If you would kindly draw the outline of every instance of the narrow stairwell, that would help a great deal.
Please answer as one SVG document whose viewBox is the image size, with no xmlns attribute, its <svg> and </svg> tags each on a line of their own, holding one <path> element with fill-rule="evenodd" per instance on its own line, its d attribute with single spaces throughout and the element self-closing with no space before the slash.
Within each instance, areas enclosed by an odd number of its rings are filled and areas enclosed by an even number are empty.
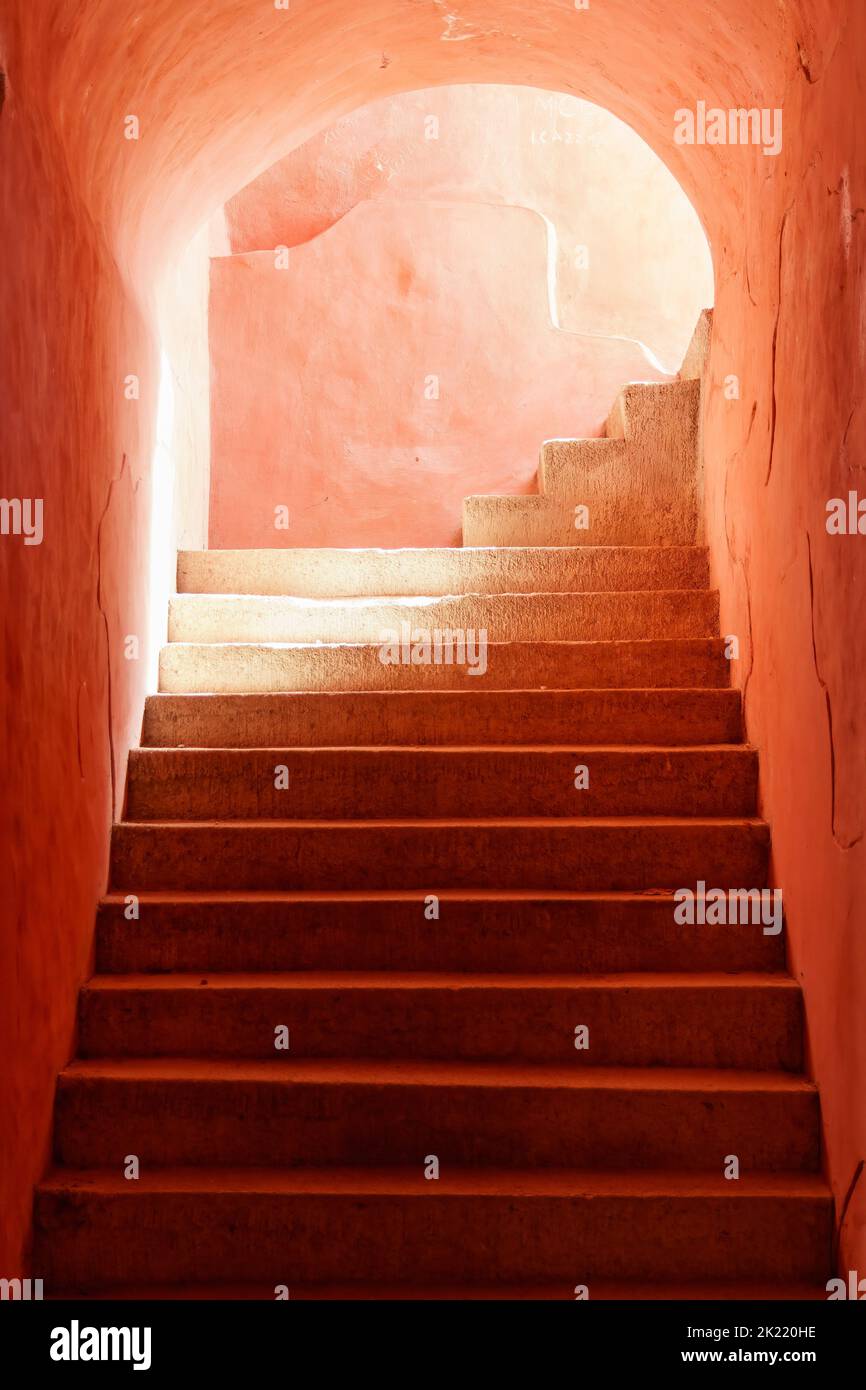
<svg viewBox="0 0 866 1390">
<path fill-rule="evenodd" d="M 831 1270 L 832 1199 L 820 1170 L 819 1096 L 804 1075 L 801 991 L 786 972 L 784 938 L 754 925 L 678 925 L 672 893 L 683 887 L 762 888 L 767 882 L 769 829 L 757 814 L 757 753 L 746 744 L 697 523 L 695 383 L 625 388 L 605 440 L 546 445 L 538 497 L 467 500 L 466 550 L 183 552 L 158 694 L 147 700 L 141 746 L 130 755 L 125 816 L 113 833 L 110 890 L 98 910 L 95 975 L 80 996 L 79 1054 L 58 1080 L 54 1166 L 36 1195 L 37 1264 L 49 1291 L 271 1297 L 280 1284 L 294 1297 L 573 1297 L 585 1285 L 590 1298 L 819 1297 Z M 488 630 L 485 665 L 382 662 L 382 632 L 409 629 Z M 587 501 L 598 522 L 593 545 L 573 529 L 574 504 Z M 123 1176 L 133 1154 L 141 1176 Z M 735 1155 L 740 1178 L 723 1176 Z"/>
</svg>

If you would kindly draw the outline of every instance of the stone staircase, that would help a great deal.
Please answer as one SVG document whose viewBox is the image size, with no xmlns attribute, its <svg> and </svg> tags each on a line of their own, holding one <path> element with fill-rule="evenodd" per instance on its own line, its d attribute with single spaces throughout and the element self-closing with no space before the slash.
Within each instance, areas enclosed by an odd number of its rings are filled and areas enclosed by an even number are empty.
<svg viewBox="0 0 866 1390">
<path fill-rule="evenodd" d="M 537 496 L 470 496 L 464 500 L 463 539 L 464 546 L 619 546 L 687 545 L 694 541 L 700 528 L 698 452 L 700 381 L 694 377 L 660 384 L 631 383 L 621 390 L 606 422 L 605 437 L 596 439 L 549 440 L 541 447 Z M 575 509 L 587 508 L 589 526 L 576 526 Z"/>
<path fill-rule="evenodd" d="M 696 543 L 696 384 L 626 388 L 607 439 L 546 445 L 539 497 L 467 499 L 466 550 L 197 552 L 181 554 L 158 695 L 147 699 L 141 746 L 130 755 L 124 820 L 114 828 L 109 891 L 98 909 L 95 975 L 81 993 L 78 1056 L 58 1079 L 54 1166 L 36 1195 L 36 1264 L 50 1291 L 166 1296 L 333 1297 L 573 1298 L 579 1285 L 593 1298 L 821 1296 L 831 1263 L 832 1203 L 820 1169 L 819 1097 L 804 1075 L 801 991 L 786 972 L 784 940 L 755 925 L 677 925 L 672 894 L 676 888 L 765 886 L 770 832 L 757 813 L 757 753 L 744 743 L 739 692 L 731 689 L 705 551 Z M 380 635 L 403 626 L 488 632 L 485 673 L 455 664 L 383 664 Z M 598 521 L 590 546 L 570 522 L 578 502 Z M 739 1159 L 739 1179 L 723 1176 L 730 1155 Z M 140 1161 L 139 1178 L 123 1176 L 131 1154 Z"/>
</svg>

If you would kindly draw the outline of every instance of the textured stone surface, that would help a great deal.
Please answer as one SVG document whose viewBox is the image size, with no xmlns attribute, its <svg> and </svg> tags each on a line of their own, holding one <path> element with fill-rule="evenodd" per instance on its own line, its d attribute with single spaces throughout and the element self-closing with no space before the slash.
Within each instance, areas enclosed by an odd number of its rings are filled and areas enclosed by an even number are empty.
<svg viewBox="0 0 866 1390">
<path fill-rule="evenodd" d="M 112 881 L 113 888 L 218 889 L 333 889 L 410 888 L 431 892 L 446 872 L 449 886 L 488 888 L 638 889 L 675 888 L 704 879 L 711 884 L 756 885 L 765 883 L 769 840 L 766 824 L 754 819 L 534 820 L 355 823 L 349 822 L 119 823 L 113 828 Z"/>
<path fill-rule="evenodd" d="M 348 1266 L 358 1275 L 375 1268 L 383 1281 L 455 1283 L 455 1269 L 465 1282 L 485 1282 L 492 1264 L 504 1282 L 570 1280 L 573 1300 L 575 1263 L 588 1278 L 648 1281 L 725 1280 L 733 1260 L 745 1281 L 823 1281 L 833 1213 L 822 1182 L 815 1175 L 762 1174 L 731 1183 L 722 1178 L 663 1172 L 603 1175 L 593 1170 L 514 1171 L 454 1168 L 436 1183 L 419 1180 L 417 1167 L 409 1169 L 157 1169 L 134 1184 L 98 1170 L 52 1175 L 37 1198 L 37 1229 L 51 1231 L 51 1241 L 39 1240 L 40 1266 L 53 1286 L 98 1289 L 122 1279 L 130 1246 L 141 1249 L 140 1278 L 150 1282 L 196 1282 L 203 1268 L 220 1271 L 222 1281 L 285 1281 L 286 1247 L 290 1241 L 293 1274 L 305 1282 L 343 1277 Z M 444 1224 L 462 1234 L 456 1252 L 447 1249 L 434 1234 Z M 180 1242 L 171 1237 L 181 1221 L 191 1238 Z M 724 1244 L 714 1237 L 721 1227 L 728 1233 Z"/>
<path fill-rule="evenodd" d="M 322 598 L 371 597 L 396 594 L 430 596 L 466 593 L 603 591 L 708 588 L 707 552 L 700 547 L 659 545 L 643 547 L 522 548 L 328 549 L 203 550 L 181 552 L 178 557 L 177 586 L 179 593 L 281 595 Z"/>
<path fill-rule="evenodd" d="M 142 912 L 137 922 L 127 919 L 123 894 L 108 895 L 100 905 L 97 922 L 96 965 L 100 973 L 184 971 L 401 970 L 504 972 L 584 971 L 598 974 L 623 971 L 783 970 L 785 953 L 783 936 L 767 936 L 750 925 L 709 925 L 685 937 L 674 921 L 671 894 L 470 892 L 440 891 L 442 912 L 434 932 L 418 910 L 418 893 L 157 893 L 141 895 Z"/>
<path fill-rule="evenodd" d="M 668 746 L 741 742 L 742 728 L 739 692 L 730 689 L 561 691 L 545 690 L 427 692 L 411 691 L 251 695 L 160 695 L 147 698 L 141 744 L 156 747 L 270 748 L 283 744 L 312 747 L 367 745 L 509 744 L 562 743 L 575 738 L 596 743 L 654 743 Z"/>
<path fill-rule="evenodd" d="M 509 1166 L 712 1169 L 726 1147 L 734 1146 L 747 1169 L 816 1171 L 819 1163 L 817 1093 L 809 1083 L 784 1073 L 600 1067 L 516 1063 L 456 1064 L 450 1062 L 293 1060 L 241 1063 L 149 1058 L 74 1062 L 59 1079 L 55 1152 L 58 1162 L 74 1167 L 105 1167 L 124 1145 L 160 1164 L 210 1163 L 216 1144 L 225 1164 L 259 1166 L 339 1164 L 346 1150 L 365 1154 L 371 1164 L 412 1164 L 432 1130 L 451 1163 Z"/>
<path fill-rule="evenodd" d="M 795 983 L 786 976 L 645 974 L 598 978 L 591 976 L 494 975 L 354 974 L 338 971 L 331 974 L 308 972 L 298 976 L 221 974 L 203 983 L 199 976 L 106 976 L 91 981 L 82 991 L 79 1015 L 81 1057 L 179 1056 L 274 1059 L 274 1020 L 291 1019 L 294 1054 L 301 1057 L 391 1058 L 398 1043 L 400 1058 L 467 1060 L 519 1058 L 527 1062 L 558 1061 L 576 1066 L 635 1065 L 797 1071 L 802 1061 L 801 994 Z M 584 1021 L 593 1040 L 591 1049 L 578 1054 L 574 1046 L 574 1018 Z"/>
<path fill-rule="evenodd" d="M 130 752 L 125 816 L 129 820 L 242 820 L 254 817 L 305 819 L 356 819 L 482 817 L 502 815 L 531 816 L 750 815 L 755 813 L 758 765 L 754 751 L 746 748 L 611 748 L 570 745 L 565 747 L 400 749 L 383 748 L 141 749 Z M 590 785 L 578 792 L 574 785 L 576 766 L 587 767 Z M 275 768 L 284 768 L 287 786 L 276 787 Z"/>
<path fill-rule="evenodd" d="M 538 477 L 538 496 L 518 497 L 472 495 L 464 500 L 463 540 L 466 545 L 646 546 L 651 545 L 691 546 L 703 530 L 698 511 L 699 479 L 698 436 L 700 389 L 698 381 L 684 380 L 666 384 L 623 386 L 607 419 L 605 439 L 554 439 L 542 445 Z"/>
<path fill-rule="evenodd" d="M 374 644 L 412 642 L 415 630 L 428 633 L 464 633 L 464 641 L 503 643 L 511 641 L 610 641 L 714 637 L 718 630 L 718 597 L 708 589 L 618 593 L 465 595 L 424 600 L 415 598 L 311 600 L 282 596 L 177 595 L 169 604 L 169 642 L 200 643 L 289 643 Z M 479 670 L 477 680 L 486 680 L 486 672 Z M 473 664 L 480 664 L 476 649 Z"/>
<path fill-rule="evenodd" d="M 337 1191 L 321 1188 L 351 1156 L 382 1184 L 392 1214 L 399 1201 L 399 1171 L 433 1124 L 442 1156 L 505 1190 L 522 1164 L 537 1185 L 544 1170 L 590 1167 L 596 1211 L 613 1170 L 650 1170 L 671 1201 L 700 1168 L 705 1184 L 721 1149 L 791 1180 L 785 1194 L 802 1227 L 815 1220 L 802 1181 L 818 1169 L 818 1095 L 803 1078 L 802 992 L 782 970 L 782 943 L 751 924 L 724 932 L 678 925 L 670 889 L 707 874 L 713 883 L 765 884 L 769 835 L 756 811 L 757 757 L 747 745 L 698 746 L 688 736 L 708 715 L 733 719 L 732 738 L 742 734 L 738 693 L 729 689 L 438 692 L 417 690 L 423 666 L 408 665 L 392 694 L 151 698 L 146 707 L 145 742 L 167 712 L 174 747 L 146 746 L 130 754 L 123 822 L 114 829 L 111 896 L 100 907 L 98 973 L 80 994 L 79 1060 L 59 1081 L 55 1149 L 66 1169 L 38 1192 L 39 1249 L 61 1282 L 92 1286 L 88 1250 L 68 1240 L 52 1195 L 95 1180 L 123 1132 L 151 1165 L 189 1165 L 210 1217 L 220 1208 L 208 1170 L 216 1144 L 224 1177 L 302 1169 L 298 1219 L 321 1228 L 320 1241 L 364 1239 L 357 1202 L 346 1230 Z M 477 623 L 486 614 L 549 631 L 559 619 L 616 623 L 625 604 L 638 634 L 654 628 L 660 611 L 694 612 L 715 632 L 715 597 L 708 588 L 612 593 L 471 593 L 449 598 L 301 599 L 278 592 L 294 558 L 264 568 L 275 594 L 185 594 L 175 603 L 212 638 L 228 621 L 300 623 L 313 653 L 315 632 L 363 625 L 395 611 L 432 621 Z M 494 654 L 554 646 L 596 655 L 595 679 L 618 665 L 611 652 L 648 647 L 670 672 L 679 642 L 500 643 Z M 435 1241 L 449 1279 L 466 1277 L 465 1231 L 447 1211 Z M 167 1250 L 143 1259 L 136 1249 L 116 1277 L 165 1281 L 180 1270 Z M 591 743 L 557 745 L 555 731 L 571 705 L 594 725 Z M 516 1278 L 504 1210 L 492 1212 L 499 1280 Z M 742 1279 L 757 1272 L 725 1222 L 725 1271 Z M 456 558 L 428 553 L 410 558 L 409 576 L 434 568 L 472 578 Z M 790 1243 L 788 1223 L 772 1206 L 765 1213 L 768 1269 L 772 1241 Z M 529 553 L 531 576 L 559 573 L 568 556 Z M 274 1019 L 289 1019 L 291 1062 L 274 1056 Z M 320 561 L 326 589 L 351 568 L 351 555 Z M 813 1273 L 824 1267 L 820 1221 L 804 1240 Z M 639 1246 L 627 1248 L 627 1271 L 664 1273 Z M 235 746 L 188 747 L 203 723 Z M 674 742 L 653 748 L 638 741 L 653 718 Z M 608 1231 L 618 1268 L 631 1234 L 624 1225 Z M 473 747 L 466 724 L 471 722 L 505 742 Z M 483 570 L 526 574 L 526 553 Z M 151 1239 L 165 1243 L 173 1214 L 159 1209 Z M 255 666 L 257 648 L 234 644 L 242 673 Z M 789 1250 L 776 1250 L 775 1278 L 792 1278 Z M 544 1231 L 546 1279 L 558 1266 L 551 1233 Z M 374 556 L 372 573 L 395 572 L 395 557 Z M 216 572 L 257 571 L 227 555 Z M 599 747 L 604 722 L 627 741 Z M 588 1031 L 590 1049 L 576 1049 L 575 1017 Z M 343 746 L 311 744 L 318 729 Z M 274 739 L 294 730 L 308 746 Z M 255 1220 L 243 1203 L 231 1220 Z"/>
<path fill-rule="evenodd" d="M 488 674 L 483 677 L 470 675 L 466 667 L 428 665 L 411 668 L 412 689 L 434 690 L 520 689 L 533 688 L 566 689 L 616 687 L 724 687 L 730 683 L 730 663 L 724 655 L 725 643 L 718 638 L 696 639 L 581 642 L 510 642 L 488 647 Z M 165 692 L 232 692 L 404 690 L 407 684 L 407 667 L 381 663 L 378 645 L 302 645 L 187 644 L 174 642 L 163 649 L 160 659 L 160 689 Z"/>
</svg>

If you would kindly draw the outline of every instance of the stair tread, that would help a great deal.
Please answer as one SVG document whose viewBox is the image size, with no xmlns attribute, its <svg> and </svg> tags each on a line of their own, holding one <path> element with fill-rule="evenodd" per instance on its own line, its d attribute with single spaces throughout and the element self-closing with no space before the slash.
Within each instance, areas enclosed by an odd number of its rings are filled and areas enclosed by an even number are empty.
<svg viewBox="0 0 866 1390">
<path fill-rule="evenodd" d="M 447 1284 L 425 1285 L 361 1283 L 333 1285 L 291 1282 L 291 1300 L 349 1301 L 353 1300 L 388 1301 L 575 1301 L 574 1286 L 564 1280 L 553 1284 Z M 732 1282 L 722 1283 L 614 1283 L 592 1279 L 591 1294 L 592 1301 L 792 1301 L 827 1300 L 826 1285 L 809 1283 Z M 275 1301 L 274 1284 L 213 1284 L 110 1286 L 111 1300 L 176 1300 Z M 106 1292 L 87 1293 L 59 1290 L 47 1298 L 104 1299 Z"/>
<path fill-rule="evenodd" d="M 119 1169 L 51 1169 L 38 1188 L 42 1194 L 71 1192 L 134 1199 L 139 1195 L 199 1192 L 214 1194 L 384 1195 L 435 1199 L 444 1195 L 531 1197 L 713 1198 L 733 1201 L 766 1198 L 792 1198 L 831 1201 L 830 1188 L 821 1174 L 793 1172 L 749 1172 L 732 1182 L 719 1173 L 685 1170 L 606 1170 L 460 1168 L 446 1164 L 438 1181 L 425 1181 L 420 1164 L 409 1167 L 367 1168 L 350 1167 L 316 1168 L 237 1168 L 203 1167 L 145 1168 L 136 1182 L 129 1182 Z"/>
<path fill-rule="evenodd" d="M 248 989 L 377 989 L 390 990 L 451 989 L 539 990 L 548 989 L 650 989 L 757 988 L 799 992 L 800 986 L 788 974 L 768 972 L 702 972 L 687 974 L 669 972 L 567 975 L 381 971 L 303 971 L 297 972 L 216 973 L 211 977 L 205 972 L 162 973 L 158 975 L 137 973 L 94 976 L 82 987 L 86 991 L 201 989 L 206 978 L 206 987 L 213 990 Z"/>
<path fill-rule="evenodd" d="M 703 754 L 723 752 L 757 757 L 756 747 L 746 743 L 688 744 L 634 744 L 592 743 L 588 741 L 576 741 L 568 744 L 558 743 L 507 744 L 503 743 L 473 744 L 450 743 L 441 745 L 417 744 L 356 744 L 314 745 L 288 744 L 228 745 L 151 745 L 130 750 L 136 759 L 152 758 L 158 755 L 180 757 L 192 753 L 229 755 L 238 760 L 251 753 L 276 752 L 336 754 L 361 754 L 434 757 L 467 754 L 482 756 L 508 754 L 520 757 L 542 754 L 611 753 L 629 757 L 650 754 L 662 756 L 695 757 Z"/>
<path fill-rule="evenodd" d="M 179 889 L 173 890 L 147 889 L 136 894 L 140 903 L 164 904 L 169 903 L 261 904 L 268 903 L 304 904 L 309 903 L 366 903 L 389 902 L 418 904 L 420 890 L 384 888 L 380 890 L 361 889 L 231 890 Z M 555 889 L 524 889 L 446 888 L 437 891 L 440 901 L 479 903 L 486 902 L 507 903 L 512 902 L 544 904 L 548 902 L 576 902 L 642 905 L 664 903 L 673 904 L 673 891 L 634 892 L 615 890 L 590 891 Z M 127 895 L 119 889 L 104 894 L 100 902 L 107 905 L 125 905 Z"/>
<path fill-rule="evenodd" d="M 283 702 L 316 699 L 334 700 L 354 704 L 359 701 L 408 700 L 509 700 L 517 695 L 537 697 L 542 700 L 548 697 L 591 698 L 608 696 L 635 697 L 658 697 L 660 702 L 670 696 L 685 695 L 700 701 L 739 701 L 740 691 L 733 687 L 668 686 L 630 687 L 518 687 L 514 686 L 505 691 L 493 688 L 477 689 L 456 688 L 439 690 L 399 689 L 350 691 L 327 689 L 302 691 L 247 692 L 243 691 L 206 694 L 199 692 L 154 692 L 146 697 L 147 701 L 165 703 L 172 701 L 238 701 Z"/>
<path fill-rule="evenodd" d="M 203 700 L 280 702 L 319 699 L 341 700 L 345 702 L 387 700 L 441 700 L 510 699 L 516 695 L 528 695 L 542 699 L 553 696 L 584 697 L 622 696 L 626 698 L 656 696 L 660 699 L 684 694 L 702 701 L 720 700 L 739 701 L 740 691 L 733 687 L 669 686 L 629 687 L 536 687 L 512 687 L 505 691 L 487 688 L 474 690 L 461 688 L 436 690 L 402 689 L 348 691 L 328 689 L 306 691 L 236 692 L 205 694 L 198 692 L 154 692 L 145 697 L 149 702 L 190 701 Z M 700 639 L 715 641 L 723 639 Z"/>
<path fill-rule="evenodd" d="M 294 557 L 305 559 L 311 555 L 399 557 L 412 556 L 430 556 L 442 558 L 472 554 L 497 556 L 502 554 L 503 546 L 484 546 L 420 547 L 416 546 L 387 548 L 370 546 L 362 547 L 253 547 L 248 549 L 226 548 L 209 548 L 206 553 L 198 550 L 180 550 L 179 555 L 183 557 L 200 555 L 247 558 L 252 557 Z M 707 553 L 707 546 L 698 544 L 666 545 L 644 545 L 611 544 L 595 546 L 591 545 L 580 546 L 579 550 L 591 553 L 672 551 L 682 553 Z M 570 557 L 574 555 L 575 546 L 541 546 L 507 547 L 508 551 L 534 556 L 543 555 Z"/>
<path fill-rule="evenodd" d="M 487 648 L 516 647 L 567 648 L 601 646 L 608 647 L 623 646 L 644 648 L 655 645 L 669 648 L 686 645 L 725 647 L 725 638 L 714 636 L 634 638 L 511 638 L 501 640 L 487 639 Z M 189 647 L 205 647 L 210 650 L 219 648 L 313 650 L 337 649 L 362 649 L 377 653 L 381 646 L 381 641 L 341 640 L 289 641 L 274 639 L 215 641 L 171 639 L 162 650 Z M 651 687 L 665 690 L 669 687 Z M 616 598 L 626 597 L 617 593 Z M 574 687 L 584 689 L 593 687 Z"/>
<path fill-rule="evenodd" d="M 717 1091 L 721 1093 L 758 1092 L 816 1094 L 816 1085 L 804 1076 L 782 1072 L 757 1072 L 717 1069 L 612 1066 L 575 1068 L 559 1064 L 502 1062 L 321 1058 L 264 1061 L 175 1057 L 165 1058 L 75 1059 L 60 1073 L 64 1084 L 97 1080 L 121 1081 L 264 1082 L 280 1085 L 304 1083 L 319 1084 L 367 1083 L 373 1085 L 466 1086 L 551 1088 L 696 1092 Z"/>
<path fill-rule="evenodd" d="M 666 827 L 688 828 L 707 827 L 750 827 L 768 834 L 767 822 L 756 816 L 719 817 L 642 816 L 575 817 L 532 817 L 412 818 L 303 820 L 281 818 L 180 820 L 115 821 L 115 828 L 135 830 L 145 827 L 185 828 L 217 827 L 229 831 L 267 827 L 280 827 L 296 830 L 336 828 L 353 830 L 384 827 L 416 828 L 427 830 L 438 827 L 483 829 L 492 828 L 514 829 L 523 827 L 589 830 L 593 828 Z"/>
<path fill-rule="evenodd" d="M 389 593 L 316 598 L 305 595 L 215 591 L 209 592 L 178 592 L 172 595 L 172 601 L 179 599 L 190 604 L 247 602 L 251 600 L 272 604 L 293 604 L 313 608 L 336 607 L 362 608 L 379 606 L 384 603 L 404 608 L 430 607 L 453 600 L 463 603 L 473 599 L 492 601 L 511 598 L 565 599 L 579 597 L 606 596 L 624 600 L 637 595 L 658 597 L 674 595 L 715 594 L 717 590 L 707 584 L 685 588 L 639 588 L 624 590 L 599 589 L 589 590 L 546 590 L 542 588 L 504 590 L 495 592 L 476 590 L 430 595 L 408 595 L 404 593 Z"/>
</svg>

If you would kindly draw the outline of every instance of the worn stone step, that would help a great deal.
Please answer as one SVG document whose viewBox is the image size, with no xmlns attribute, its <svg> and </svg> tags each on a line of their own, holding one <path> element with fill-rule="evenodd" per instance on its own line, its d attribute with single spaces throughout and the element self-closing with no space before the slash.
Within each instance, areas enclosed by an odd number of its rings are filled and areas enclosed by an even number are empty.
<svg viewBox="0 0 866 1390">
<path fill-rule="evenodd" d="M 717 688 L 730 686 L 730 668 L 722 638 L 670 639 L 599 642 L 487 642 L 485 675 L 466 665 L 383 663 L 380 646 L 371 644 L 171 643 L 160 654 L 160 691 L 168 693 L 211 693 L 467 691 L 530 691 L 614 688 Z"/>
<path fill-rule="evenodd" d="M 317 598 L 405 595 L 437 596 L 467 593 L 536 593 L 662 589 L 700 589 L 709 587 L 707 551 L 704 547 L 663 545 L 642 547 L 523 548 L 325 549 L 192 550 L 178 552 L 177 585 L 179 593 L 278 595 Z"/>
<path fill-rule="evenodd" d="M 486 634 L 485 642 L 660 639 L 671 638 L 710 638 L 718 635 L 718 593 L 705 588 L 601 593 L 508 594 L 473 594 L 430 599 L 406 598 L 353 598 L 317 600 L 279 596 L 179 594 L 169 601 L 169 642 L 206 643 L 353 643 L 376 644 L 405 641 L 407 647 L 420 639 L 412 634 L 433 632 L 467 634 Z M 455 649 L 454 664 L 464 664 L 465 658 Z"/>
<path fill-rule="evenodd" d="M 146 700 L 141 744 L 146 747 L 255 748 L 286 746 L 322 747 L 379 744 L 412 746 L 561 743 L 574 739 L 595 744 L 651 744 L 673 746 L 740 743 L 742 736 L 741 696 L 737 689 L 697 689 L 686 690 L 524 690 L 384 691 L 217 695 L 151 695 Z"/>
<path fill-rule="evenodd" d="M 342 893 L 142 893 L 133 909 L 122 892 L 108 895 L 98 907 L 96 938 L 96 970 L 101 973 L 276 971 L 424 971 L 510 973 L 660 971 L 784 971 L 785 934 L 765 935 L 761 924 L 705 924 L 699 927 L 676 924 L 671 894 L 516 892 L 439 890 L 438 918 L 430 922 L 423 892 Z"/>
<path fill-rule="evenodd" d="M 246 1062 L 183 1058 L 74 1061 L 59 1077 L 55 1124 L 55 1159 L 72 1167 L 110 1167 L 122 1153 L 135 1152 L 142 1165 L 316 1166 L 341 1163 L 351 1154 L 357 1164 L 410 1164 L 431 1151 L 445 1164 L 517 1167 L 657 1168 L 714 1170 L 730 1152 L 737 1154 L 742 1171 L 819 1170 L 818 1093 L 811 1083 L 785 1073 L 661 1068 L 575 1067 L 563 1064 L 480 1063 L 447 1061 L 303 1060 Z"/>
<path fill-rule="evenodd" d="M 264 974 L 96 976 L 82 988 L 79 1012 L 80 1054 L 85 1057 L 184 1056 L 281 1060 L 274 1030 L 285 1026 L 292 1056 L 515 1060 L 593 1065 L 712 1067 L 794 1071 L 802 1061 L 802 1013 L 799 987 L 786 975 L 623 974 L 609 977 L 542 975 L 303 972 L 293 975 Z M 588 1047 L 576 1048 L 576 1027 L 588 1027 Z"/>
<path fill-rule="evenodd" d="M 482 821 L 300 822 L 296 821 L 213 823 L 187 822 L 119 823 L 112 832 L 111 887 L 118 889 L 317 889 L 554 888 L 579 891 L 669 889 L 693 886 L 701 879 L 713 887 L 761 888 L 766 884 L 769 836 L 766 824 L 756 819 L 517 819 Z"/>
<path fill-rule="evenodd" d="M 819 1175 L 759 1174 L 727 1182 L 722 1176 L 659 1171 L 621 1173 L 563 1170 L 462 1169 L 445 1165 L 438 1180 L 424 1180 L 422 1155 L 412 1168 L 294 1169 L 146 1168 L 138 1182 L 124 1179 L 120 1160 L 112 1170 L 62 1170 L 49 1174 L 36 1193 L 34 1260 L 50 1287 L 90 1290 L 126 1284 L 202 1282 L 203 1272 L 218 1272 L 221 1282 L 261 1280 L 276 1284 L 378 1280 L 382 1284 L 568 1282 L 572 1286 L 600 1281 L 738 1281 L 817 1282 L 828 1277 L 833 1202 Z"/>
<path fill-rule="evenodd" d="M 546 816 L 749 816 L 756 810 L 758 768 L 756 751 L 744 746 L 671 748 L 566 746 L 537 747 L 176 749 L 134 749 L 129 753 L 126 812 L 127 821 L 263 819 L 357 819 Z"/>
</svg>

